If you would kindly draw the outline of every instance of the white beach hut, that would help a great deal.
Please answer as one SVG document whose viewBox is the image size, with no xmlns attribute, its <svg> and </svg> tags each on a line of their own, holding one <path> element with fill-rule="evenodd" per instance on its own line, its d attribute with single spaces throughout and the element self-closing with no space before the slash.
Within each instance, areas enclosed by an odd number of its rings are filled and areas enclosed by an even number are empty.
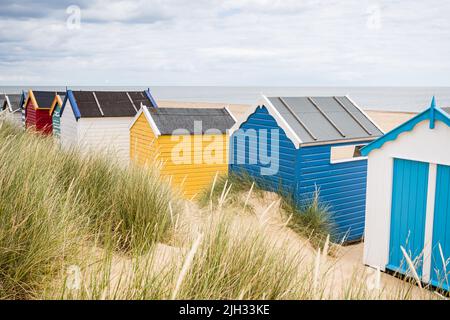
<svg viewBox="0 0 450 320">
<path fill-rule="evenodd" d="M 448 290 L 449 277 L 450 237 L 450 116 L 448 111 L 436 107 L 434 97 L 431 107 L 411 119 L 373 142 L 361 150 L 362 155 L 368 156 L 368 165 L 364 260 L 365 264 L 385 270 L 389 270 L 403 274 L 412 275 L 416 272 L 421 281 Z M 415 268 L 409 266 L 407 255 L 413 261 Z"/>
<path fill-rule="evenodd" d="M 156 107 L 156 104 L 149 91 L 150 90 L 129 92 L 121 91 L 76 91 L 68 90 L 61 109 L 60 122 L 60 141 L 63 147 L 70 147 L 75 146 L 83 151 L 98 151 L 110 153 L 117 157 L 122 162 L 128 162 L 129 158 L 129 126 L 142 104 L 147 106 Z"/>
<path fill-rule="evenodd" d="M 23 105 L 25 101 L 25 94 L 24 93 L 20 94 L 0 94 L 0 113 L 2 118 L 17 126 L 21 126 L 22 122 L 22 113 Z"/>
</svg>

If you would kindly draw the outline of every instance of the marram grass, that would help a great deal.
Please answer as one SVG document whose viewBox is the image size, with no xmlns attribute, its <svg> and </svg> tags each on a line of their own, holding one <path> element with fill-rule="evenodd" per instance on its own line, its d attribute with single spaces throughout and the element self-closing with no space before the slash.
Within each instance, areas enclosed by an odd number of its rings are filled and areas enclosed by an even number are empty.
<svg viewBox="0 0 450 320">
<path fill-rule="evenodd" d="M 132 250 L 144 251 L 149 249 L 153 243 L 170 240 L 173 217 L 178 207 L 178 201 L 176 196 L 168 185 L 159 181 L 159 175 L 151 170 L 134 167 L 124 168 L 113 161 L 100 155 L 81 156 L 76 150 L 63 151 L 54 142 L 51 137 L 42 137 L 32 131 L 24 132 L 5 123 L 0 124 L 0 298 L 29 298 L 35 296 L 45 282 L 53 276 L 58 269 L 76 259 L 79 248 L 96 239 L 102 245 L 107 243 L 114 237 L 117 251 L 128 252 Z"/>
<path fill-rule="evenodd" d="M 257 213 L 250 215 L 240 215 L 244 207 L 232 204 L 228 197 L 233 196 L 228 183 L 218 183 L 216 191 L 208 193 L 220 201 L 206 198 L 208 205 L 201 209 L 191 205 L 182 210 L 182 201 L 159 176 L 157 169 L 120 166 L 108 158 L 96 155 L 81 155 L 75 150 L 62 151 L 51 138 L 44 138 L 31 132 L 22 132 L 2 122 L 0 131 L 0 298 L 5 299 L 299 299 L 346 299 L 413 298 L 411 286 L 401 286 L 385 295 L 383 287 L 374 291 L 367 288 L 365 275 L 356 274 L 340 288 L 327 286 L 333 265 L 325 261 L 328 244 L 320 245 L 315 259 L 311 260 L 305 253 L 312 247 L 293 245 L 293 237 L 285 226 L 274 230 L 264 218 L 262 222 L 256 218 Z M 242 194 L 247 195 L 254 185 L 247 182 Z M 427 290 L 421 289 L 420 294 L 428 298 Z"/>
</svg>

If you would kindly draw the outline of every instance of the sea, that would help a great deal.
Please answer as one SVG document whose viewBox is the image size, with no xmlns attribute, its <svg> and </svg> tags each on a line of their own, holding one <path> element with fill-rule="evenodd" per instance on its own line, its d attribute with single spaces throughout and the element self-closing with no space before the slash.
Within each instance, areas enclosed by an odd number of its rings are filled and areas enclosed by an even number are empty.
<svg viewBox="0 0 450 320">
<path fill-rule="evenodd" d="M 438 107 L 450 107 L 450 87 L 275 87 L 253 86 L 241 87 L 219 86 L 151 86 L 150 91 L 157 100 L 169 100 L 191 102 L 207 102 L 229 104 L 256 104 L 261 94 L 268 96 L 335 96 L 348 95 L 360 106 L 364 109 L 369 110 L 401 111 L 418 112 L 425 109 L 429 106 L 433 96 L 435 95 Z M 0 86 L 0 93 L 18 93 L 23 90 L 27 91 L 31 88 L 37 90 L 65 91 L 66 87 L 62 86 Z M 146 86 L 72 86 L 68 89 L 77 90 L 145 90 Z"/>
</svg>

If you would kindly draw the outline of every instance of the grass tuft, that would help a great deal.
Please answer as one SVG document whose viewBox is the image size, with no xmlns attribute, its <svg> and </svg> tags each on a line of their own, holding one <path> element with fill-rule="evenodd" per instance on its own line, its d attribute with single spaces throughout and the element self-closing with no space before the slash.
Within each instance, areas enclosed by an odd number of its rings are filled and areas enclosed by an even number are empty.
<svg viewBox="0 0 450 320">
<path fill-rule="evenodd" d="M 22 131 L 5 122 L 0 123 L 0 298 L 25 298 L 34 297 L 48 279 L 52 279 L 64 266 L 77 258 L 79 248 L 95 238 L 102 245 L 107 244 L 112 236 L 118 239 L 116 249 L 125 253 L 133 250 L 146 251 L 155 243 L 169 240 L 172 232 L 172 216 L 170 206 L 176 213 L 179 207 L 177 197 L 168 185 L 159 181 L 159 173 L 136 167 L 125 168 L 107 157 L 100 155 L 80 155 L 76 150 L 62 151 L 51 137 L 43 137 L 31 131 Z"/>
</svg>

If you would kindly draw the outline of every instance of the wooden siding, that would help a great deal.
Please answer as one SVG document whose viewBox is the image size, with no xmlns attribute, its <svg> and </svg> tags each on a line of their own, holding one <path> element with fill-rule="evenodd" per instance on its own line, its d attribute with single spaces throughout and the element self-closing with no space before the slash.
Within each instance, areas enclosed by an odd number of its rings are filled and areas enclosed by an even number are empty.
<svg viewBox="0 0 450 320">
<path fill-rule="evenodd" d="M 105 117 L 103 118 L 82 118 L 78 120 L 78 144 L 82 150 L 88 151 L 103 152 L 109 154 L 117 159 L 124 164 L 129 162 L 129 152 L 130 148 L 129 143 L 130 139 L 129 126 L 133 118 L 131 117 Z"/>
<path fill-rule="evenodd" d="M 386 268 L 400 273 L 407 274 L 410 268 L 401 250 L 402 246 L 406 251 L 413 261 L 418 262 L 415 266 L 417 273 L 421 278 L 422 272 L 424 242 L 425 224 L 427 205 L 427 196 L 429 169 L 429 163 L 399 159 L 394 159 L 393 182 L 390 237 L 389 254 L 389 262 Z"/>
<path fill-rule="evenodd" d="M 161 136 L 158 138 L 159 158 L 163 164 L 161 172 L 164 176 L 170 177 L 172 183 L 181 189 L 187 198 L 191 198 L 210 186 L 216 174 L 221 175 L 228 173 L 228 138 L 226 134 L 223 135 L 213 135 L 213 139 L 221 142 L 216 151 L 222 154 L 221 160 L 217 163 L 210 163 L 212 159 L 208 154 L 204 152 L 206 147 L 211 143 L 204 140 L 200 146 L 194 142 L 197 139 L 205 138 L 205 136 L 182 136 L 183 141 L 174 141 L 172 136 Z M 173 157 L 172 153 L 175 147 L 181 147 L 191 151 L 189 159 L 193 163 L 181 164 L 177 163 Z"/>
<path fill-rule="evenodd" d="M 450 290 L 448 278 L 450 277 L 450 272 L 448 264 L 444 266 L 444 261 L 448 261 L 450 257 L 450 188 L 449 184 L 450 178 L 450 166 L 438 165 L 437 170 L 435 205 L 432 241 L 431 270 L 431 282 L 433 285 L 441 287 L 448 291 Z M 441 248 L 442 250 L 443 260 L 441 254 Z"/>
<path fill-rule="evenodd" d="M 293 193 L 296 182 L 296 148 L 290 139 L 286 136 L 285 132 L 277 123 L 265 107 L 258 107 L 239 128 L 245 131 L 254 129 L 257 133 L 257 146 L 250 147 L 250 141 L 246 138 L 244 158 L 239 157 L 238 148 L 242 148 L 242 146 L 238 146 L 239 142 L 239 130 L 232 135 L 231 140 L 233 147 L 231 151 L 231 158 L 230 171 L 237 173 L 245 172 L 257 181 L 261 187 L 271 191 L 281 191 L 285 193 Z M 266 150 L 272 150 L 270 135 L 268 135 L 268 144 L 264 143 L 260 143 L 260 138 L 259 134 L 262 130 L 267 130 L 268 133 L 272 130 L 278 130 L 279 138 L 279 165 L 278 172 L 273 175 L 261 175 L 261 168 L 270 166 L 261 163 L 259 148 L 262 147 Z M 249 160 L 253 158 L 257 160 L 255 164 L 251 164 Z"/>
<path fill-rule="evenodd" d="M 77 121 L 73 112 L 69 99 L 67 99 L 65 108 L 63 113 L 60 119 L 60 142 L 62 147 L 66 148 L 73 147 L 77 146 L 78 142 L 78 132 Z"/>
<path fill-rule="evenodd" d="M 36 110 L 33 105 L 33 104 L 30 99 L 28 102 L 28 103 L 25 108 L 26 108 L 26 118 L 25 120 L 26 128 L 30 128 L 35 126 L 36 124 Z"/>
<path fill-rule="evenodd" d="M 60 106 L 56 106 L 52 116 L 53 134 L 55 137 L 59 139 L 61 130 L 60 129 L 60 110 L 61 110 Z"/>
<path fill-rule="evenodd" d="M 145 165 L 157 159 L 158 149 L 158 142 L 145 117 L 144 113 L 141 113 L 140 115 L 133 125 L 130 131 L 130 159 L 134 162 L 140 165 Z"/>
<path fill-rule="evenodd" d="M 330 161 L 331 153 L 331 147 L 336 145 L 320 146 L 304 147 L 299 149 L 297 154 L 299 165 L 296 173 L 297 179 L 297 188 L 296 195 L 299 202 L 308 201 L 313 195 L 316 189 L 319 190 L 320 200 L 329 207 L 338 233 L 334 235 L 335 241 L 339 241 L 346 235 L 346 241 L 353 241 L 361 238 L 364 231 L 366 190 L 367 168 L 367 160 L 352 161 L 332 164 Z M 348 144 L 338 144 L 341 145 L 350 145 Z"/>
<path fill-rule="evenodd" d="M 26 113 L 26 128 L 34 128 L 35 130 L 44 134 L 52 134 L 52 120 L 50 115 L 48 109 L 35 109 L 31 99 L 29 99 L 26 108 L 27 108 Z"/>
<path fill-rule="evenodd" d="M 161 165 L 161 175 L 165 177 L 189 199 L 194 197 L 210 186 L 216 174 L 220 175 L 228 173 L 228 137 L 225 135 L 201 136 L 159 136 L 156 140 L 154 134 L 143 113 L 142 113 L 135 122 L 130 130 L 130 158 L 137 163 L 141 165 L 151 164 L 153 160 Z M 212 143 L 209 139 L 213 141 L 221 141 L 215 150 L 217 155 L 221 153 L 222 157 L 219 163 L 212 163 L 212 157 L 204 150 Z M 185 154 L 186 163 L 179 163 L 176 157 L 182 154 L 171 154 L 176 151 L 181 149 L 190 152 L 189 156 Z M 195 141 L 202 141 L 201 145 L 193 142 Z"/>
<path fill-rule="evenodd" d="M 259 136 L 258 140 L 258 146 L 249 148 L 249 143 L 247 138 L 245 149 L 245 159 L 240 159 L 238 155 L 238 141 L 237 137 L 238 131 L 232 135 L 231 141 L 233 145 L 231 171 L 238 173 L 244 171 L 254 178 L 263 188 L 272 191 L 281 191 L 286 194 L 294 194 L 300 206 L 310 200 L 317 189 L 320 193 L 320 201 L 329 206 L 336 228 L 335 241 L 341 240 L 345 234 L 347 242 L 361 239 L 364 229 L 366 189 L 367 160 L 352 161 L 332 164 L 330 160 L 332 145 L 304 147 L 297 149 L 265 107 L 258 107 L 239 128 L 245 130 L 253 129 L 258 132 L 264 129 L 268 131 L 274 129 L 279 130 L 279 171 L 273 175 L 261 176 L 261 170 L 264 166 L 259 159 Z M 249 164 L 250 157 L 258 159 L 256 164 Z M 271 148 L 269 139 L 269 147 L 265 144 L 260 145 L 267 149 Z M 341 145 L 351 145 L 346 143 Z"/>
</svg>

